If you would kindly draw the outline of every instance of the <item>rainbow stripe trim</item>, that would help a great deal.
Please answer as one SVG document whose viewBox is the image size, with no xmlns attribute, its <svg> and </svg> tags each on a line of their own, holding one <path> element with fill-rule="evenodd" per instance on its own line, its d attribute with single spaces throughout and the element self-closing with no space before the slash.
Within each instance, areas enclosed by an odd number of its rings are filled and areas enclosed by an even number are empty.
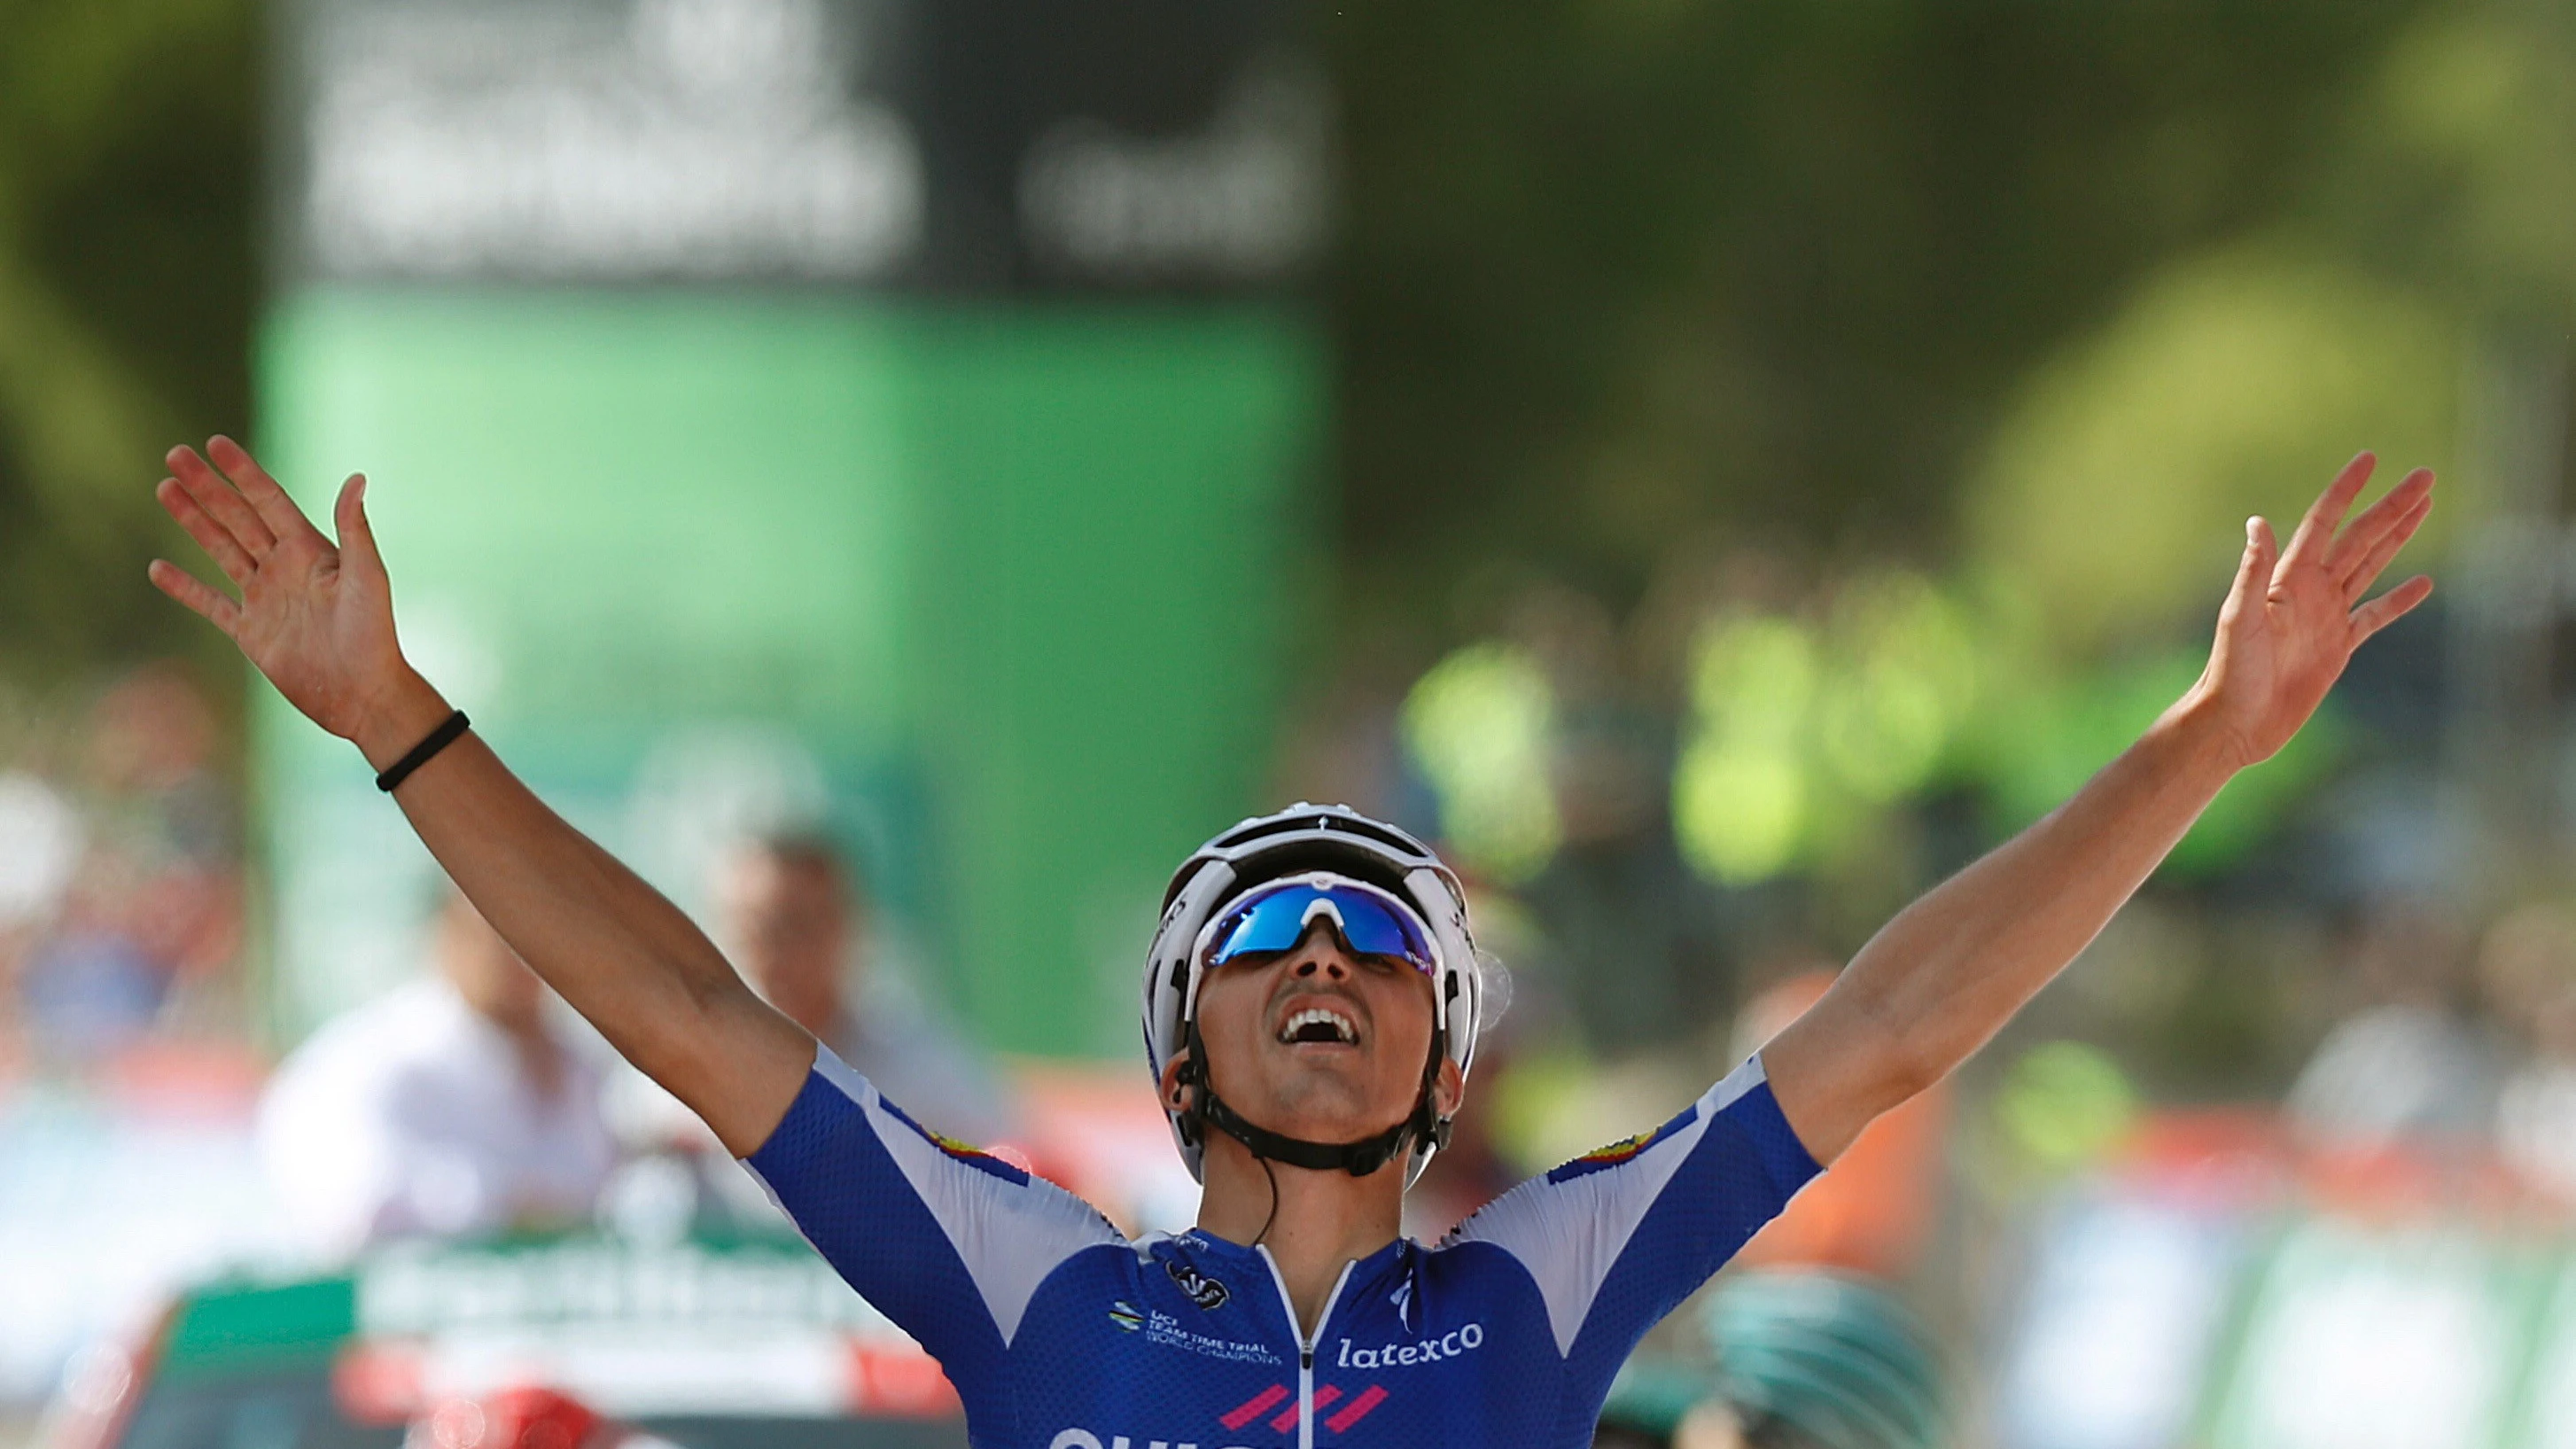
<svg viewBox="0 0 2576 1449">
<path fill-rule="evenodd" d="M 1560 1183 L 1621 1165 L 1633 1159 L 1659 1141 L 1685 1128 L 1697 1118 L 1699 1106 L 1695 1103 L 1659 1127 L 1601 1147 L 1571 1160 L 1550 1171 L 1546 1176 L 1549 1183 Z"/>
<path fill-rule="evenodd" d="M 951 1158 L 1015 1185 L 1025 1185 L 1030 1178 L 1025 1171 L 966 1143 L 929 1129 L 905 1112 L 896 1104 L 880 1095 L 879 1101 L 886 1111 Z"/>
</svg>

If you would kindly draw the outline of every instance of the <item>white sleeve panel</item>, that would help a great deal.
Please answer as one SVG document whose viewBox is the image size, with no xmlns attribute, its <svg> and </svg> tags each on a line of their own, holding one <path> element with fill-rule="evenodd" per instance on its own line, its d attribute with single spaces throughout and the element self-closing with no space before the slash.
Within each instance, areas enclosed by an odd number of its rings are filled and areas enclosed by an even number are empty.
<svg viewBox="0 0 2576 1449">
<path fill-rule="evenodd" d="M 1569 1353 L 1600 1289 L 1642 1220 L 1721 1111 L 1765 1081 L 1758 1057 L 1747 1061 L 1676 1118 L 1655 1130 L 1596 1151 L 1519 1185 L 1467 1219 L 1449 1235 L 1449 1242 L 1484 1242 L 1505 1249 L 1526 1268 L 1540 1290 L 1560 1354 Z"/>
<path fill-rule="evenodd" d="M 858 1105 L 888 1155 L 946 1235 L 979 1292 L 1006 1346 L 1012 1341 L 1029 1301 L 1045 1278 L 1075 1252 L 1100 1244 L 1124 1244 L 1126 1239 L 1091 1206 L 1053 1184 L 958 1144 L 936 1138 L 880 1095 L 871 1083 L 825 1047 L 819 1054 L 815 1070 Z"/>
</svg>

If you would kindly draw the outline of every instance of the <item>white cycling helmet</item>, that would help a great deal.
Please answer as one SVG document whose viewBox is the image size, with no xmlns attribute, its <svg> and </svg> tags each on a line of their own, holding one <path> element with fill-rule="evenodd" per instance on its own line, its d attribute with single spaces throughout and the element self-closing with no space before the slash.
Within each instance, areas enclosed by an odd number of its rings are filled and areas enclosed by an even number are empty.
<svg viewBox="0 0 2576 1449">
<path fill-rule="evenodd" d="M 1202 1144 L 1211 1125 L 1243 1141 L 1258 1155 L 1311 1167 L 1339 1167 L 1364 1176 L 1409 1142 L 1408 1187 L 1449 1135 L 1449 1119 L 1434 1116 L 1428 1090 L 1442 1053 L 1457 1064 L 1462 1080 L 1471 1066 L 1489 982 L 1469 930 L 1465 898 L 1457 877 L 1428 847 L 1404 831 L 1341 806 L 1300 803 L 1278 814 L 1247 819 L 1198 848 L 1173 877 L 1143 971 L 1143 1028 L 1150 1072 L 1159 1093 L 1165 1065 L 1193 1041 L 1205 930 L 1229 904 L 1251 889 L 1285 877 L 1320 872 L 1341 875 L 1391 892 L 1420 915 L 1433 943 L 1435 1019 L 1434 1054 L 1426 1063 L 1423 1094 L 1407 1119 L 1377 1136 L 1357 1143 L 1323 1144 L 1290 1139 L 1245 1122 L 1207 1088 L 1201 1051 L 1184 1068 L 1195 1088 L 1190 1109 L 1167 1109 L 1176 1143 L 1192 1175 L 1202 1179 Z"/>
</svg>

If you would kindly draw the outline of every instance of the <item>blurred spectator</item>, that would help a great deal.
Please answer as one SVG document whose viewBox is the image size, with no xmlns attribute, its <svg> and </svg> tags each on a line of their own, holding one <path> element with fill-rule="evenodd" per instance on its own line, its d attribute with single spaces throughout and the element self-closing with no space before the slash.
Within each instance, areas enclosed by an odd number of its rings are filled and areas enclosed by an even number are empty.
<svg viewBox="0 0 2576 1449">
<path fill-rule="evenodd" d="M 217 732 L 210 704 L 176 665 L 148 665 L 115 681 L 84 711 L 66 789 L 26 771 L 0 777 L 0 990 L 23 1018 L 23 1030 L 37 1056 L 62 1065 L 83 1066 L 122 1051 L 150 1032 L 237 1032 L 242 1014 L 232 967 L 239 951 L 240 884 L 233 794 L 211 767 Z"/>
<path fill-rule="evenodd" d="M 326 1024 L 282 1065 L 261 1108 L 260 1152 L 280 1200 L 313 1249 L 336 1257 L 383 1239 L 412 1235 L 452 1236 L 567 1224 L 587 1218 L 615 1157 L 595 1072 L 547 1015 L 548 991 L 459 893 L 447 894 L 433 928 L 433 974 Z"/>
<path fill-rule="evenodd" d="M 81 849 L 81 826 L 77 814 L 60 793 L 35 773 L 14 769 L 0 772 L 0 1088 L 22 1068 L 33 1048 L 26 1036 L 22 981 L 25 964 L 66 889 Z"/>
<path fill-rule="evenodd" d="M 886 976 L 873 970 L 865 948 L 866 900 L 837 845 L 817 833 L 780 832 L 747 839 L 723 864 L 716 893 L 722 934 L 738 968 L 765 999 L 810 1031 L 892 1100 L 930 1126 L 979 1144 L 1010 1138 L 1015 1122 L 989 1066 Z"/>
<path fill-rule="evenodd" d="M 78 861 L 83 832 L 77 814 L 60 793 L 36 775 L 16 770 L 0 773 L 0 928 L 12 928 L 44 918 L 56 907 Z"/>
<path fill-rule="evenodd" d="M 75 1062 L 93 1061 L 131 1043 L 149 1031 L 161 1008 L 167 978 L 131 938 L 105 922 L 81 922 L 41 940 L 22 969 L 20 997 L 37 1051 L 44 1057 Z"/>
<path fill-rule="evenodd" d="M 1669 1444 L 1672 1449 L 1936 1449 L 1951 1442 L 1954 1412 L 1938 1342 L 1910 1310 L 1878 1284 L 1819 1271 L 1736 1270 L 1725 1273 L 1699 1302 L 1700 1354 L 1679 1356 L 1649 1347 L 1621 1368 L 1610 1392 L 1594 1449 Z"/>
<path fill-rule="evenodd" d="M 2506 1079 L 2498 1094 L 2496 1137 L 2499 1154 L 2524 1177 L 2568 1203 L 2576 1205 L 2576 914 L 2556 904 L 2541 904 L 2510 913 L 2491 927 L 2480 948 L 2480 978 L 2499 1017 L 2520 1039 L 2527 1053 Z"/>
<path fill-rule="evenodd" d="M 2484 1139 L 2495 1099 L 2497 1070 L 2493 1044 L 2470 1024 L 2461 1011 L 2463 944 L 2446 919 L 2429 908 L 2401 906 L 2381 913 L 2366 925 L 2351 959 L 2352 976 L 2368 1003 L 2329 1032 L 2293 1085 L 2286 1104 L 2293 1121 L 2310 1143 L 2333 1151 L 2371 1152 L 2407 1142 L 2466 1144 Z"/>
<path fill-rule="evenodd" d="M 231 971 L 240 947 L 239 828 L 233 791 L 214 769 L 219 730 L 211 703 L 175 663 L 138 668 L 104 692 L 89 712 L 83 750 L 93 821 L 94 890 L 108 897 L 117 932 L 163 978 L 165 997 L 161 1029 L 238 1028 L 241 1015 L 225 997 L 236 983 Z"/>
<path fill-rule="evenodd" d="M 1729 1274 L 1702 1302 L 1701 1315 L 1724 1416 L 1702 1414 L 1685 1423 L 1692 1435 L 1676 1438 L 1676 1449 L 1712 1449 L 1731 1444 L 1750 1449 L 1935 1449 L 1949 1441 L 1952 1413 L 1939 1349 L 1931 1334 L 1904 1305 L 1878 1286 L 1825 1272 L 1754 1272 Z"/>
</svg>

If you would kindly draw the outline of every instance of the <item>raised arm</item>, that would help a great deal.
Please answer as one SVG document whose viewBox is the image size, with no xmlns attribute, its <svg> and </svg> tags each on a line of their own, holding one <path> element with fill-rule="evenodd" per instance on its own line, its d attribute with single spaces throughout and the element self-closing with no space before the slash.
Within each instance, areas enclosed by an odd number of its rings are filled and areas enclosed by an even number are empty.
<svg viewBox="0 0 2576 1449">
<path fill-rule="evenodd" d="M 2420 575 L 2368 603 L 2362 597 L 2430 510 L 2433 475 L 2418 469 L 2345 528 L 2343 519 L 2376 465 L 2368 452 L 2350 462 L 2312 507 L 2285 550 L 2262 518 L 2250 519 L 2240 570 L 2221 612 L 2209 666 L 2183 698 L 2064 805 L 1902 911 L 1865 946 L 1821 1000 L 1763 1049 L 1764 1065 L 1783 1112 L 1816 1159 L 1830 1163 L 1873 1118 L 1941 1079 L 1989 1038 L 2086 945 L 2161 861 L 2233 773 L 2272 756 L 2305 724 L 2361 642 L 2423 601 L 2432 585 Z"/>
<path fill-rule="evenodd" d="M 471 732 L 418 769 L 394 794 L 416 831 L 466 896 L 521 957 L 635 1065 L 699 1114 L 733 1153 L 746 1156 L 762 1144 L 800 1091 L 816 1053 L 812 1037 L 757 997 L 685 915 L 541 801 Z M 186 447 L 173 449 L 156 497 L 241 592 L 238 601 L 162 559 L 150 565 L 153 583 L 224 631 L 290 702 L 328 732 L 353 742 L 379 772 L 398 760 L 449 716 L 450 706 L 403 658 L 396 636 L 387 576 L 365 517 L 361 476 L 344 483 L 335 510 L 338 546 L 313 526 L 279 485 L 238 444 L 217 436 L 202 457 Z"/>
</svg>

